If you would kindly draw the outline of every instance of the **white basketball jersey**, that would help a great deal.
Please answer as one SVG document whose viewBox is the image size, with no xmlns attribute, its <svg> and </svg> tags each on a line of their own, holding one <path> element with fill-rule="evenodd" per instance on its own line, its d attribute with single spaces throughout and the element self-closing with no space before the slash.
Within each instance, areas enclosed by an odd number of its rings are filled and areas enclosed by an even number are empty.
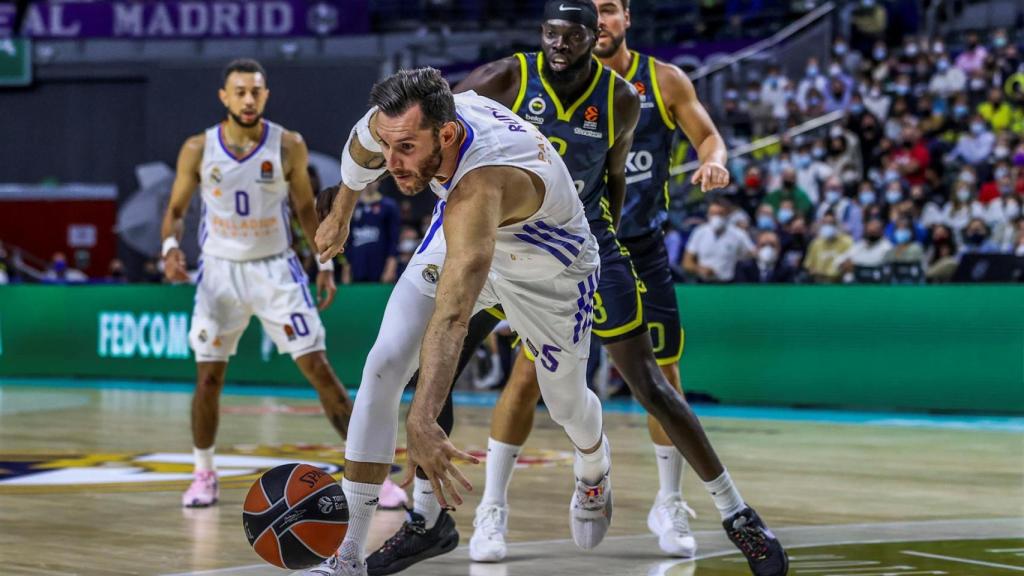
<svg viewBox="0 0 1024 576">
<path fill-rule="evenodd" d="M 594 241 L 572 178 L 561 157 L 542 133 L 501 104 L 472 92 L 455 94 L 456 113 L 467 134 L 459 150 L 456 171 L 444 184 L 432 179 L 430 188 L 445 202 L 450 190 L 454 189 L 464 175 L 474 169 L 485 166 L 511 166 L 530 171 L 544 182 L 546 193 L 541 208 L 527 220 L 498 228 L 492 271 L 511 280 L 533 280 L 555 276 L 571 265 Z"/>
<path fill-rule="evenodd" d="M 199 243 L 203 253 L 233 261 L 248 261 L 277 255 L 290 248 L 291 236 L 288 197 L 289 188 L 283 172 L 281 149 L 283 127 L 264 120 L 262 139 L 245 157 L 236 157 L 227 150 L 220 124 L 207 129 L 200 179 L 201 183 L 202 211 L 199 234 Z"/>
</svg>

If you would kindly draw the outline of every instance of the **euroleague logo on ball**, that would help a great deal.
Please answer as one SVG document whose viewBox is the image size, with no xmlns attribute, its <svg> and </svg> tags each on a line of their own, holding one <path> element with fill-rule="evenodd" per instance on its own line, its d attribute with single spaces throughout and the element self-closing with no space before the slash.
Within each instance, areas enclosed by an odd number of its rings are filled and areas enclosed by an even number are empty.
<svg viewBox="0 0 1024 576">
<path fill-rule="evenodd" d="M 340 509 L 348 505 L 343 497 L 335 496 L 323 496 L 318 501 L 318 507 L 321 513 L 325 514 L 329 514 L 336 509 Z"/>
</svg>

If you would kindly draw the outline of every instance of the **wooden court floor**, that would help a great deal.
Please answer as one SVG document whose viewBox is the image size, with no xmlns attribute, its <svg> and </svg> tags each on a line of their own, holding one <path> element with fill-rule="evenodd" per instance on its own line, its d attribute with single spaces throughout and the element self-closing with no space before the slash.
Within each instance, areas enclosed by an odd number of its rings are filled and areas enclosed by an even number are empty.
<svg viewBox="0 0 1024 576">
<path fill-rule="evenodd" d="M 338 442 L 312 399 L 225 395 L 217 450 L 222 476 L 222 504 L 207 510 L 182 510 L 179 500 L 190 474 L 189 395 L 183 388 L 157 391 L 127 384 L 100 388 L 0 382 L 0 575 L 77 574 L 86 575 L 287 574 L 262 563 L 248 545 L 241 529 L 241 501 L 257 473 L 279 463 L 301 460 L 316 462 L 338 475 L 343 464 Z M 704 417 L 705 426 L 746 500 L 758 509 L 792 551 L 792 574 L 866 576 L 936 574 L 987 576 L 1024 573 L 1024 436 L 1019 429 L 992 431 L 969 426 L 876 425 Z M 606 416 L 614 463 L 615 517 L 608 540 L 592 554 L 579 552 L 568 539 L 568 500 L 572 485 L 569 446 L 561 431 L 542 414 L 512 483 L 509 562 L 499 565 L 471 564 L 464 546 L 449 555 L 418 566 L 409 574 L 491 576 L 538 574 L 595 574 L 693 576 L 739 575 L 748 573 L 723 536 L 715 509 L 694 474 L 688 471 L 683 490 L 699 517 L 692 521 L 700 547 L 698 560 L 682 562 L 663 557 L 646 528 L 646 518 L 658 478 L 643 415 L 611 413 Z M 489 409 L 459 406 L 454 441 L 460 446 L 479 450 L 486 445 Z M 472 516 L 483 478 L 483 466 L 465 468 L 478 490 L 455 514 L 464 545 L 472 531 Z M 401 513 L 380 513 L 374 532 L 378 542 L 401 521 Z"/>
</svg>

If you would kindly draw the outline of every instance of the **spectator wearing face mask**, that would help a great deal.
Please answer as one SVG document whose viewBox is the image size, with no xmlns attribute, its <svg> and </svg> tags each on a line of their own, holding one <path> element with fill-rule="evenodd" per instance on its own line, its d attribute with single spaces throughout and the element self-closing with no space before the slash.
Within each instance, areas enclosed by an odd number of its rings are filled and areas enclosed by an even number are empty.
<svg viewBox="0 0 1024 576">
<path fill-rule="evenodd" d="M 777 66 L 770 66 L 761 86 L 761 100 L 771 108 L 773 117 L 780 120 L 785 119 L 787 115 L 787 109 L 788 97 L 793 91 L 793 87 L 789 78 L 782 74 Z"/>
<path fill-rule="evenodd" d="M 1000 247 L 992 240 L 990 228 L 982 218 L 973 218 L 964 231 L 963 236 L 963 245 L 961 249 L 961 254 L 976 253 L 999 253 Z"/>
<path fill-rule="evenodd" d="M 778 228 L 778 222 L 775 215 L 775 211 L 769 204 L 763 204 L 758 207 L 755 215 L 754 224 L 755 230 L 759 232 L 768 231 L 775 232 Z"/>
<path fill-rule="evenodd" d="M 683 259 L 683 267 L 686 272 L 697 277 L 699 281 L 707 283 L 728 283 L 734 279 L 737 263 L 753 256 L 754 245 L 746 233 L 737 227 L 729 225 L 727 219 L 728 206 L 722 200 L 714 200 L 708 208 L 708 221 L 695 229 L 688 240 Z"/>
<path fill-rule="evenodd" d="M 838 125 L 834 125 L 829 131 L 829 137 L 827 147 L 826 161 L 834 174 L 839 175 L 844 185 L 854 185 L 863 177 L 864 171 L 861 152 L 855 135 Z"/>
<path fill-rule="evenodd" d="M 930 245 L 926 254 L 926 279 L 930 282 L 945 282 L 952 278 L 959 263 L 959 250 L 953 232 L 949 227 L 940 224 L 933 226 L 930 230 Z"/>
<path fill-rule="evenodd" d="M 782 252 L 781 257 L 784 262 L 796 270 L 801 270 L 802 268 L 809 242 L 807 219 L 802 216 L 796 216 L 789 223 L 782 226 L 780 234 L 781 250 Z"/>
<path fill-rule="evenodd" d="M 882 140 L 882 130 L 877 119 L 872 114 L 868 113 L 862 116 L 860 123 L 855 132 L 857 138 L 862 164 L 862 175 L 870 168 L 878 168 L 880 165 L 880 156 L 876 154 Z"/>
<path fill-rule="evenodd" d="M 897 218 L 893 224 L 892 238 L 893 248 L 886 256 L 885 261 L 889 263 L 922 264 L 924 260 L 924 252 L 922 244 L 918 240 L 916 227 L 910 216 L 902 215 Z"/>
<path fill-rule="evenodd" d="M 988 53 L 987 49 L 980 43 L 977 34 L 972 33 L 967 36 L 966 43 L 968 48 L 958 56 L 956 60 L 956 66 L 966 74 L 970 75 L 981 70 L 984 66 Z"/>
<path fill-rule="evenodd" d="M 793 203 L 794 213 L 790 215 L 790 219 L 797 214 L 806 215 L 811 214 L 813 210 L 813 204 L 807 194 L 797 183 L 797 169 L 791 166 L 787 166 L 782 169 L 781 180 L 781 187 L 768 194 L 765 198 L 765 202 L 773 207 L 776 211 L 776 216 L 781 223 L 785 224 L 779 212 L 782 202 L 787 199 Z"/>
<path fill-rule="evenodd" d="M 748 85 L 744 95 L 745 101 L 750 118 L 752 131 L 754 138 L 768 135 L 774 123 L 773 108 L 771 103 L 763 100 L 761 83 L 757 82 L 751 82 Z"/>
<path fill-rule="evenodd" d="M 980 116 L 976 115 L 971 120 L 969 126 L 969 132 L 960 136 L 955 147 L 946 160 L 951 161 L 961 161 L 976 167 L 982 165 L 987 162 L 993 151 L 995 143 L 995 136 L 988 128 L 987 122 Z"/>
<path fill-rule="evenodd" d="M 862 98 L 866 109 L 877 119 L 883 121 L 887 120 L 893 103 L 893 98 L 883 91 L 880 82 L 874 82 L 871 87 L 862 93 Z"/>
<path fill-rule="evenodd" d="M 739 193 L 736 199 L 739 208 L 741 209 L 752 218 L 756 218 L 756 212 L 758 208 L 762 203 L 766 195 L 763 177 L 763 173 L 760 167 L 756 165 L 751 165 L 746 169 Z"/>
<path fill-rule="evenodd" d="M 852 71 L 859 70 L 863 59 L 859 50 L 851 50 L 848 40 L 842 36 L 837 36 L 834 41 L 833 46 L 831 51 L 834 61 L 840 64 L 845 70 Z"/>
<path fill-rule="evenodd" d="M 967 178 L 973 178 L 973 173 L 965 172 L 961 176 L 954 189 L 953 195 L 943 209 L 943 224 L 951 228 L 957 236 L 962 238 L 963 231 L 973 218 L 984 218 L 985 214 L 984 206 L 976 200 L 973 187 L 973 181 Z"/>
<path fill-rule="evenodd" d="M 886 59 L 884 39 L 888 29 L 888 14 L 884 7 L 876 0 L 860 0 L 859 2 L 850 4 L 851 40 L 854 46 L 859 50 L 867 52 L 874 46 L 873 58 L 876 62 Z"/>
<path fill-rule="evenodd" d="M 794 269 L 783 261 L 780 257 L 780 242 L 777 235 L 769 230 L 758 233 L 755 254 L 755 258 L 742 261 L 737 265 L 735 281 L 739 283 L 770 283 L 774 284 L 794 282 L 796 274 Z"/>
<path fill-rule="evenodd" d="M 840 280 L 839 258 L 853 246 L 854 240 L 839 228 L 835 214 L 831 212 L 826 212 L 819 221 L 817 236 L 810 243 L 804 263 L 804 267 L 815 283 L 834 283 Z"/>
<path fill-rule="evenodd" d="M 414 226 L 407 225 L 403 225 L 399 234 L 397 264 L 397 275 L 400 277 L 407 267 L 409 262 L 418 248 L 421 240 L 419 233 Z"/>
<path fill-rule="evenodd" d="M 823 94 L 827 91 L 828 85 L 828 78 L 823 72 L 819 64 L 818 59 L 813 57 L 808 59 L 804 75 L 797 84 L 796 95 L 796 99 L 798 104 L 802 110 L 808 110 L 811 106 L 808 101 L 812 91 L 816 92 L 817 97 L 821 98 L 819 104 L 823 105 Z"/>
<path fill-rule="evenodd" d="M 967 76 L 960 68 L 952 66 L 947 55 L 943 54 L 937 57 L 935 65 L 935 71 L 930 80 L 928 86 L 928 92 L 934 95 L 944 98 L 950 98 L 960 93 L 965 89 L 967 82 Z"/>
<path fill-rule="evenodd" d="M 823 141 L 815 140 L 802 146 L 794 158 L 797 171 L 797 185 L 806 195 L 812 204 L 818 204 L 821 200 L 821 187 L 825 180 L 833 176 L 833 170 L 827 162 L 827 150 Z M 810 215 L 804 212 L 805 216 Z"/>
<path fill-rule="evenodd" d="M 865 225 L 864 238 L 856 243 L 844 254 L 839 259 L 840 270 L 844 273 L 844 281 L 849 282 L 853 280 L 853 271 L 856 266 L 874 268 L 882 266 L 888 253 L 894 247 L 883 235 L 884 222 L 880 219 L 872 218 Z"/>
<path fill-rule="evenodd" d="M 825 112 L 831 113 L 840 110 L 847 110 L 850 105 L 853 92 L 852 79 L 847 82 L 847 77 L 838 63 L 833 63 L 829 69 L 829 74 L 828 89 L 825 93 Z"/>
<path fill-rule="evenodd" d="M 986 100 L 978 105 L 977 112 L 980 117 L 987 121 L 992 130 L 997 131 L 1003 131 L 1008 129 L 1013 121 L 1015 116 L 1015 111 L 1013 106 L 1005 100 L 1001 88 L 990 88 Z"/>
</svg>

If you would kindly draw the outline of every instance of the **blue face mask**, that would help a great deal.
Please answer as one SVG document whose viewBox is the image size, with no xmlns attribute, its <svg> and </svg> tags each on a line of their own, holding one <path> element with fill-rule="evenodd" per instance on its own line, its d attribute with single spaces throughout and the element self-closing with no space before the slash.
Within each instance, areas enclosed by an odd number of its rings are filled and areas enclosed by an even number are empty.
<svg viewBox="0 0 1024 576">
<path fill-rule="evenodd" d="M 810 165 L 811 161 L 810 157 L 802 154 L 797 156 L 795 160 L 796 164 L 799 168 L 805 168 Z"/>
<path fill-rule="evenodd" d="M 851 112 L 856 115 L 862 114 L 864 111 L 864 105 L 860 103 L 853 103 L 850 107 Z"/>
<path fill-rule="evenodd" d="M 762 230 L 773 230 L 775 227 L 774 219 L 767 215 L 759 215 L 757 218 L 757 227 Z"/>
<path fill-rule="evenodd" d="M 859 193 L 859 200 L 862 205 L 867 205 L 874 204 L 876 197 L 875 192 L 868 190 Z"/>
<path fill-rule="evenodd" d="M 887 203 L 892 204 L 896 204 L 900 202 L 902 198 L 902 193 L 897 190 L 890 190 L 886 192 L 886 199 Z"/>
<path fill-rule="evenodd" d="M 793 218 L 794 214 L 792 210 L 788 208 L 779 208 L 777 215 L 779 222 L 783 224 L 787 224 Z"/>
<path fill-rule="evenodd" d="M 898 229 L 894 231 L 894 237 L 895 241 L 899 244 L 905 244 L 911 241 L 912 235 L 911 231 L 907 229 Z"/>
<path fill-rule="evenodd" d="M 958 104 L 954 106 L 953 111 L 954 116 L 958 118 L 962 118 L 967 115 L 969 110 L 967 106 L 962 104 Z"/>
</svg>

